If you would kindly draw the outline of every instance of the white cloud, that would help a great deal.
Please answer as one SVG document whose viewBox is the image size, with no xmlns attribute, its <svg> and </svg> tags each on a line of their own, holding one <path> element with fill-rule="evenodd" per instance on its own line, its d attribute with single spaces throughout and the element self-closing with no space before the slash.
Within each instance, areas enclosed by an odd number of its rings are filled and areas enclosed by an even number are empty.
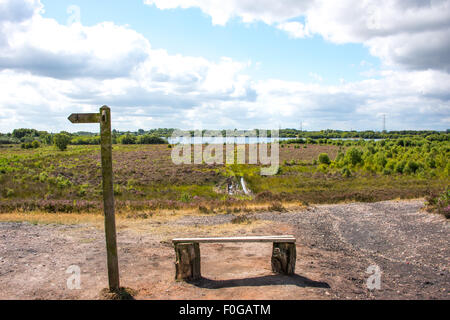
<svg viewBox="0 0 450 320">
<path fill-rule="evenodd" d="M 213 24 L 225 25 L 232 17 L 239 17 L 245 22 L 261 21 L 285 31 L 293 38 L 302 38 L 306 36 L 317 34 L 329 41 L 340 44 L 345 43 L 361 43 L 369 47 L 371 53 L 380 58 L 388 66 L 398 66 L 412 70 L 425 70 L 430 69 L 450 71 L 450 0 L 411 1 L 397 0 L 378 1 L 342 0 L 338 1 L 316 0 L 307 1 L 285 0 L 276 1 L 244 0 L 223 1 L 217 0 L 145 0 L 145 3 L 154 5 L 161 9 L 198 7 L 204 12 L 212 17 Z M 305 20 L 305 25 L 298 22 L 291 22 L 287 20 L 302 16 Z"/>
<path fill-rule="evenodd" d="M 263 21 L 268 24 L 272 24 L 276 22 L 280 22 L 298 16 L 303 12 L 310 2 L 307 0 L 282 0 L 278 1 L 268 0 L 229 0 L 225 1 L 221 0 L 144 0 L 144 3 L 155 6 L 162 10 L 167 9 L 183 8 L 184 9 L 194 7 L 199 8 L 205 13 L 211 16 L 213 25 L 225 25 L 231 19 L 235 17 L 239 17 L 245 22 Z"/>
<path fill-rule="evenodd" d="M 293 38 L 304 38 L 310 35 L 309 31 L 302 23 L 294 21 L 295 22 L 284 22 L 277 25 L 277 28 L 286 32 Z"/>
<path fill-rule="evenodd" d="M 0 47 L 0 69 L 9 69 L 24 70 L 41 75 L 64 79 L 86 76 L 104 78 L 125 76 L 131 73 L 137 65 L 147 59 L 150 49 L 150 45 L 144 37 L 133 30 L 107 22 L 90 27 L 85 27 L 80 24 L 73 24 L 69 26 L 62 25 L 51 19 L 46 19 L 35 13 L 30 19 L 20 24 L 10 24 L 4 27 L 6 43 Z"/>
<path fill-rule="evenodd" d="M 6 42 L 0 44 L 0 133 L 20 127 L 32 127 L 42 130 L 99 130 L 96 126 L 73 126 L 66 119 L 71 112 L 92 112 L 105 103 L 113 108 L 113 127 L 124 130 L 157 127 L 192 128 L 200 123 L 205 128 L 263 128 L 296 127 L 301 119 L 311 129 L 335 128 L 340 129 L 381 129 L 377 115 L 385 112 L 388 116 L 388 129 L 424 128 L 445 129 L 449 126 L 450 94 L 450 75 L 443 70 L 408 71 L 404 70 L 386 70 L 377 72 L 378 78 L 355 82 L 343 82 L 334 86 L 320 84 L 322 77 L 314 72 L 309 75 L 319 81 L 306 83 L 274 79 L 255 81 L 245 73 L 253 64 L 224 57 L 218 61 L 211 61 L 204 58 L 169 54 L 164 50 L 152 49 L 148 40 L 132 29 L 110 23 L 103 23 L 89 27 L 78 24 L 64 26 L 51 19 L 45 19 L 40 14 L 41 7 L 39 1 L 14 0 L 14 3 L 31 4 L 30 9 L 0 23 Z M 249 1 L 239 3 L 249 5 L 240 11 L 249 20 L 262 16 L 268 23 L 289 18 L 291 11 L 280 5 L 276 14 L 270 16 L 273 2 L 267 3 L 265 9 L 254 10 Z M 7 0 L 0 0 L 0 5 L 5 5 Z M 238 14 L 230 8 L 231 16 Z M 165 2 L 169 6 L 177 2 Z"/>
</svg>

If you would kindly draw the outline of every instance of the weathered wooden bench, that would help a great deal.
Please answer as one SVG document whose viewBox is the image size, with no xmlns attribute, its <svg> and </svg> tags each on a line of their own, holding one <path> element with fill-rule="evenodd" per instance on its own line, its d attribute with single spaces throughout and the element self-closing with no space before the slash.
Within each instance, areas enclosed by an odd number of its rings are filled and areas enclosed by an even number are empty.
<svg viewBox="0 0 450 320">
<path fill-rule="evenodd" d="M 180 238 L 172 240 L 176 255 L 176 260 L 175 264 L 176 270 L 176 274 L 175 279 L 189 281 L 201 279 L 200 254 L 200 243 L 217 243 L 240 242 L 273 242 L 273 247 L 271 261 L 272 271 L 276 273 L 290 275 L 295 273 L 296 252 L 295 237 L 291 235 L 283 236 L 260 236 L 238 237 L 195 238 Z"/>
</svg>

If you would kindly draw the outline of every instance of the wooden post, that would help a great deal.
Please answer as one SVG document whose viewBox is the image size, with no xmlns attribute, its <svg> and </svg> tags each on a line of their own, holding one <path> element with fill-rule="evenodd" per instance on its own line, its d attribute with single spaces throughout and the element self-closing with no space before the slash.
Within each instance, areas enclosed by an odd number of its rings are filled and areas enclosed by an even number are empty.
<svg viewBox="0 0 450 320">
<path fill-rule="evenodd" d="M 114 201 L 113 178 L 112 161 L 112 148 L 111 125 L 111 112 L 109 107 L 104 106 L 100 108 L 100 120 L 101 142 L 101 160 L 102 164 L 103 192 L 105 223 L 105 229 L 107 256 L 108 275 L 110 291 L 118 291 L 120 287 L 119 280 L 119 274 L 118 259 L 116 237 L 115 212 Z"/>
<path fill-rule="evenodd" d="M 200 250 L 199 243 L 177 243 L 174 245 L 176 256 L 176 261 L 175 263 L 176 271 L 175 280 L 181 280 L 188 281 L 197 280 L 201 278 L 200 255 Z"/>
<path fill-rule="evenodd" d="M 106 244 L 107 254 L 107 261 L 109 285 L 110 291 L 119 291 L 120 286 L 119 279 L 118 256 L 117 251 L 116 234 L 115 217 L 113 185 L 112 154 L 111 119 L 111 112 L 109 107 L 104 106 L 100 108 L 100 113 L 79 113 L 71 114 L 68 119 L 73 123 L 100 123 L 101 145 L 102 179 L 104 207 Z"/>
<path fill-rule="evenodd" d="M 271 261 L 272 268 L 273 272 L 281 274 L 291 275 L 295 273 L 296 253 L 296 247 L 295 243 L 285 243 L 273 242 L 273 249 Z"/>
</svg>

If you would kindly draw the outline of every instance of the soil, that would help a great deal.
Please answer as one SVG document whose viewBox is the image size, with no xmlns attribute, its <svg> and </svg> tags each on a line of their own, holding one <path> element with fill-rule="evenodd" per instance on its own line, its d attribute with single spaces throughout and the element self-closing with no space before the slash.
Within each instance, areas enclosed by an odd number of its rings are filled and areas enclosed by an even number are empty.
<svg viewBox="0 0 450 320">
<path fill-rule="evenodd" d="M 423 210 L 423 200 L 389 201 L 374 203 L 356 203 L 314 206 L 301 211 L 280 213 L 268 212 L 252 214 L 251 218 L 271 221 L 253 230 L 251 235 L 292 234 L 297 237 L 297 251 L 296 274 L 292 276 L 275 275 L 271 271 L 270 261 L 272 245 L 268 243 L 201 244 L 203 279 L 193 283 L 175 282 L 174 251 L 168 238 L 128 229 L 119 230 L 118 239 L 121 286 L 132 288 L 137 299 L 450 299 L 450 277 L 449 269 L 450 237 L 447 220 L 441 216 L 427 213 Z M 0 223 L 0 299 L 99 299 L 103 288 L 107 286 L 106 257 L 103 231 L 91 225 L 35 225 L 27 223 Z M 234 216 L 230 215 L 186 217 L 169 223 L 182 226 L 203 224 L 218 225 L 230 222 Z M 81 273 L 81 289 L 69 290 L 66 283 L 71 275 L 65 271 L 72 265 L 80 266 Z M 368 289 L 366 283 L 371 274 L 366 273 L 369 266 L 379 266 L 381 273 L 381 289 Z"/>
</svg>

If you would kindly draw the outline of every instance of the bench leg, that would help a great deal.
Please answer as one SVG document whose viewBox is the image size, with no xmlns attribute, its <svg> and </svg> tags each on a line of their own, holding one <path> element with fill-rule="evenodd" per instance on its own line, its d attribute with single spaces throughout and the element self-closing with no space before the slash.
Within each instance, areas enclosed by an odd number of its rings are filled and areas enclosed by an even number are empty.
<svg viewBox="0 0 450 320">
<path fill-rule="evenodd" d="M 176 243 L 175 246 L 176 260 L 175 265 L 176 271 L 175 280 L 182 280 L 186 281 L 197 280 L 201 278 L 200 259 L 200 250 L 199 243 Z"/>
<path fill-rule="evenodd" d="M 273 242 L 273 249 L 271 261 L 272 267 L 272 271 L 276 273 L 282 274 L 291 275 L 295 273 L 296 254 L 296 247 L 295 243 L 279 243 Z"/>
</svg>

